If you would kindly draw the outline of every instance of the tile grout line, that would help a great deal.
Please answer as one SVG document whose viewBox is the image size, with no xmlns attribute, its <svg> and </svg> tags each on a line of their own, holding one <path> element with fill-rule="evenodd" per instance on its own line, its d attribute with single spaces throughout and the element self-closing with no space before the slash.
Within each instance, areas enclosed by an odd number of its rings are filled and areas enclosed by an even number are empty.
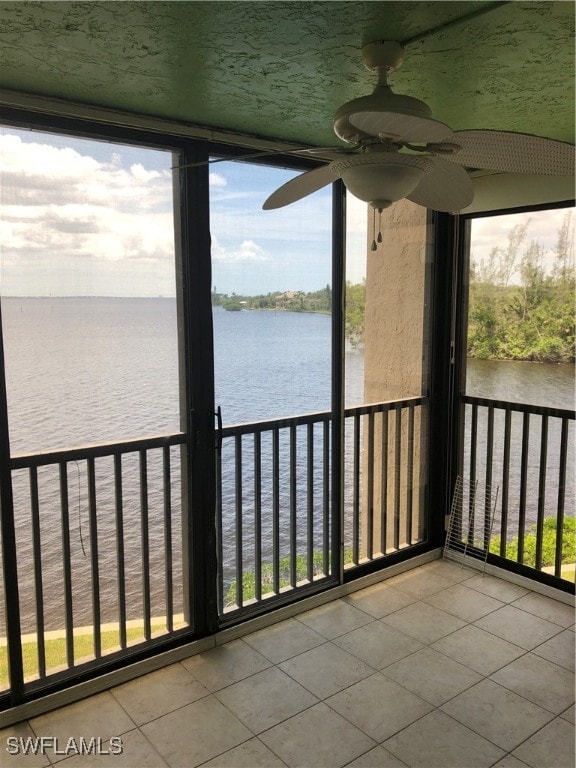
<svg viewBox="0 0 576 768">
<path fill-rule="evenodd" d="M 202 701 L 212 696 L 237 720 L 247 729 L 251 736 L 237 745 L 244 744 L 254 738 L 272 752 L 285 765 L 284 761 L 269 747 L 259 738 L 262 734 L 322 703 L 357 729 L 363 733 L 374 742 L 386 749 L 385 743 L 391 738 L 433 712 L 440 712 L 487 742 L 492 744 L 507 755 L 511 755 L 518 748 L 556 720 L 560 720 L 572 725 L 568 719 L 563 717 L 574 704 L 569 705 L 560 713 L 556 713 L 509 688 L 504 684 L 492 679 L 492 676 L 507 666 L 521 659 L 525 658 L 527 654 L 533 653 L 535 657 L 551 664 L 561 672 L 572 671 L 553 661 L 534 653 L 538 648 L 572 628 L 558 623 L 552 620 L 538 615 L 513 603 L 529 595 L 539 595 L 540 593 L 528 589 L 524 595 L 520 596 L 509 602 L 503 601 L 491 595 L 469 586 L 468 589 L 486 597 L 496 600 L 502 604 L 497 608 L 492 609 L 482 616 L 471 621 L 463 618 L 457 614 L 452 614 L 442 608 L 429 603 L 425 603 L 425 599 L 434 595 L 438 595 L 454 586 L 466 586 L 465 582 L 478 575 L 473 573 L 469 578 L 457 582 L 453 582 L 437 591 L 422 597 L 417 597 L 412 593 L 403 591 L 400 587 L 391 584 L 387 584 L 385 579 L 377 584 L 388 586 L 411 598 L 413 602 L 379 618 L 372 615 L 359 606 L 346 599 L 349 595 L 344 595 L 336 600 L 344 604 L 359 610 L 369 619 L 366 623 L 330 638 L 326 637 L 300 619 L 300 615 L 293 616 L 300 624 L 319 635 L 324 641 L 318 645 L 295 654 L 277 662 L 272 661 L 263 653 L 246 642 L 249 647 L 264 658 L 271 665 L 262 670 L 258 670 L 240 680 L 232 682 L 215 691 L 209 689 L 189 670 L 185 667 L 186 673 L 206 689 L 206 693 L 194 700 L 161 714 L 142 724 L 135 723 L 129 712 L 112 691 L 122 683 L 108 689 L 114 700 L 132 723 L 134 727 L 125 733 L 136 730 L 155 753 L 159 755 L 158 751 L 142 731 L 141 727 L 179 710 L 194 703 Z M 461 722 L 443 710 L 441 708 L 458 696 L 487 680 L 496 685 L 548 713 L 552 717 L 547 722 L 537 728 L 521 742 L 508 751 L 471 727 Z M 333 696 L 343 692 L 376 674 L 382 675 L 385 679 L 398 685 L 411 694 L 416 696 L 432 708 L 429 712 L 417 718 L 413 722 L 406 725 L 390 736 L 383 742 L 378 742 L 358 726 L 332 707 L 327 700 Z M 256 733 L 247 725 L 218 698 L 217 694 L 238 683 L 248 680 L 267 669 L 277 669 L 287 675 L 296 683 L 311 694 L 317 701 L 260 732 Z M 437 706 L 408 688 L 401 683 L 386 675 L 385 670 L 394 664 L 409 658 L 424 649 L 430 649 L 440 653 L 451 661 L 476 674 L 482 678 Z M 295 659 L 299 656 L 317 648 L 322 648 L 328 644 L 344 651 L 360 661 L 372 670 L 372 673 L 358 681 L 351 683 L 340 690 L 321 699 L 312 691 L 288 672 L 280 668 L 280 664 Z M 440 640 L 448 638 L 459 631 L 471 627 L 495 637 L 523 652 L 512 661 L 508 661 L 487 674 L 479 672 L 466 664 L 431 646 Z M 353 652 L 339 646 L 334 641 L 343 638 L 359 629 L 372 626 L 374 622 L 378 622 L 409 638 L 422 644 L 422 648 L 412 652 L 403 657 L 392 662 L 381 669 L 375 667 L 362 659 Z M 529 649 L 523 648 L 487 629 L 477 626 L 476 622 L 502 609 L 508 605 L 514 607 L 536 620 L 543 621 L 558 628 L 558 631 L 535 646 Z M 451 631 L 439 638 L 424 641 L 419 638 L 408 635 L 400 629 L 386 623 L 385 619 L 418 603 L 423 603 L 449 616 L 465 622 L 463 627 Z M 231 748 L 213 756 L 199 765 L 203 765 L 214 758 L 227 753 L 236 747 Z M 33 734 L 37 734 L 31 723 L 32 718 L 24 721 L 30 729 Z M 46 757 L 50 765 L 59 765 L 62 761 L 53 761 L 47 754 Z M 89 699 L 107 691 L 95 692 Z M 359 755 L 349 762 L 353 762 L 363 755 Z M 367 754 L 373 747 L 361 754 Z M 182 665 L 182 660 L 175 662 Z M 543 596 L 550 600 L 555 598 Z M 311 607 L 310 612 L 316 609 Z M 504 758 L 500 757 L 497 762 Z"/>
</svg>

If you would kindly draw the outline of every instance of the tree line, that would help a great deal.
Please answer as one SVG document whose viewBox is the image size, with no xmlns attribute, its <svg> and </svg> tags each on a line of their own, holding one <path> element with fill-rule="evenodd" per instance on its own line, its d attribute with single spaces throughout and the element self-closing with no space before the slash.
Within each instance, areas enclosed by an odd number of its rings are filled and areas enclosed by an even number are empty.
<svg viewBox="0 0 576 768">
<path fill-rule="evenodd" d="M 251 296 L 232 293 L 231 295 L 219 293 L 214 289 L 212 295 L 212 306 L 221 306 L 228 311 L 239 311 L 243 309 L 258 310 L 280 310 L 296 312 L 312 312 L 330 314 L 332 310 L 332 291 L 330 285 L 322 289 L 311 292 L 296 291 L 274 292 Z"/>
<path fill-rule="evenodd" d="M 252 296 L 233 293 L 229 295 L 217 292 L 215 288 L 212 293 L 212 306 L 220 306 L 228 311 L 255 310 L 277 310 L 297 312 L 308 312 L 328 314 L 332 313 L 332 288 L 327 284 L 325 288 L 310 292 L 297 291 L 275 292 Z M 360 346 L 363 342 L 366 287 L 364 282 L 360 284 L 353 284 L 349 280 L 346 284 L 346 302 L 345 325 L 346 337 L 353 346 Z"/>
<path fill-rule="evenodd" d="M 506 246 L 493 248 L 488 257 L 478 261 L 471 258 L 468 322 L 468 355 L 474 358 L 520 360 L 546 362 L 575 362 L 574 308 L 575 292 L 574 253 L 574 230 L 571 210 L 565 214 L 558 232 L 554 253 L 547 253 L 539 242 L 526 240 L 529 220 L 512 228 Z M 545 268 L 546 256 L 550 266 Z"/>
<path fill-rule="evenodd" d="M 509 233 L 506 245 L 494 247 L 486 258 L 478 260 L 471 256 L 469 289 L 467 355 L 474 358 L 520 360 L 546 362 L 575 362 L 574 310 L 575 306 L 574 235 L 573 212 L 567 211 L 559 228 L 554 251 L 550 253 L 537 241 L 526 241 L 530 220 L 514 226 Z M 213 290 L 212 303 L 230 311 L 246 309 L 331 313 L 333 296 L 330 284 L 322 289 L 310 292 L 290 291 L 251 296 L 221 294 Z M 364 339 L 366 284 L 346 282 L 345 336 L 352 346 L 362 346 Z"/>
</svg>

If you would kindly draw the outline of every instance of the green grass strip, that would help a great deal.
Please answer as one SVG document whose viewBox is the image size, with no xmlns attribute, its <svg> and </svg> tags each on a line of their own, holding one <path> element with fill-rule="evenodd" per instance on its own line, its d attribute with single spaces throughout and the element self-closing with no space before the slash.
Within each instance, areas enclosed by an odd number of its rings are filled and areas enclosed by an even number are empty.
<svg viewBox="0 0 576 768">
<path fill-rule="evenodd" d="M 66 637 L 46 639 L 45 646 L 46 667 L 47 671 L 67 667 L 66 646 Z M 25 679 L 32 679 L 38 677 L 38 650 L 36 641 L 22 643 L 23 666 Z M 74 646 L 74 658 L 76 662 L 83 659 L 88 660 L 94 657 L 93 638 L 91 633 L 75 635 L 73 640 Z M 110 630 L 101 633 L 101 646 L 103 654 L 120 648 L 119 630 Z M 8 654 L 6 646 L 1 646 L 0 651 L 0 689 L 8 688 Z M 142 628 L 137 627 L 127 629 L 127 643 L 144 639 Z M 152 633 L 166 631 L 165 625 L 152 626 Z"/>
</svg>

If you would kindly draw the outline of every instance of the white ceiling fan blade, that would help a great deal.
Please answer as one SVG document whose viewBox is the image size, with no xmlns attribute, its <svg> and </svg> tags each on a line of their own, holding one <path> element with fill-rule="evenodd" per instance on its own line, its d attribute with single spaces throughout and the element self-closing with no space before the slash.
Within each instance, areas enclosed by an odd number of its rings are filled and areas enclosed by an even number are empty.
<svg viewBox="0 0 576 768">
<path fill-rule="evenodd" d="M 453 155 L 445 155 L 446 159 L 470 168 L 493 170 L 503 172 L 558 176 L 569 176 L 575 173 L 575 148 L 573 144 L 526 134 L 492 130 L 467 130 L 454 132 L 451 141 L 460 146 L 461 150 Z"/>
<path fill-rule="evenodd" d="M 269 210 L 279 208 L 290 204 L 305 197 L 330 183 L 334 182 L 338 177 L 331 169 L 330 165 L 324 165 L 299 175 L 284 184 L 269 196 L 263 205 L 263 210 Z"/>
<path fill-rule="evenodd" d="M 474 196 L 474 191 L 472 181 L 468 174 L 462 166 L 440 158 L 434 158 L 435 167 L 423 176 L 415 190 L 407 196 L 409 200 L 430 209 L 447 212 L 456 212 L 466 207 L 472 203 Z"/>
<path fill-rule="evenodd" d="M 380 111 L 359 111 L 349 115 L 349 121 L 355 127 L 366 133 L 376 137 L 383 135 L 398 136 L 406 143 L 416 143 L 439 142 L 451 140 L 453 135 L 452 129 L 443 123 L 432 119 L 398 112 Z"/>
</svg>

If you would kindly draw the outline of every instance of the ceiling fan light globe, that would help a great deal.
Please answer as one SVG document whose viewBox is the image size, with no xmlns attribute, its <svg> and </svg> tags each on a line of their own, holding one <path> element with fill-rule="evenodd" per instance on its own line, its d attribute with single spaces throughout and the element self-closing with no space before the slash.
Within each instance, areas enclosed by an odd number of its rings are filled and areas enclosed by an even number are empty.
<svg viewBox="0 0 576 768">
<path fill-rule="evenodd" d="M 426 158 L 400 155 L 396 153 L 376 153 L 372 155 L 355 156 L 333 162 L 330 168 L 341 177 L 346 187 L 354 196 L 376 208 L 387 208 L 393 203 L 406 197 L 417 187 L 423 175 L 433 168 L 434 163 Z"/>
</svg>

